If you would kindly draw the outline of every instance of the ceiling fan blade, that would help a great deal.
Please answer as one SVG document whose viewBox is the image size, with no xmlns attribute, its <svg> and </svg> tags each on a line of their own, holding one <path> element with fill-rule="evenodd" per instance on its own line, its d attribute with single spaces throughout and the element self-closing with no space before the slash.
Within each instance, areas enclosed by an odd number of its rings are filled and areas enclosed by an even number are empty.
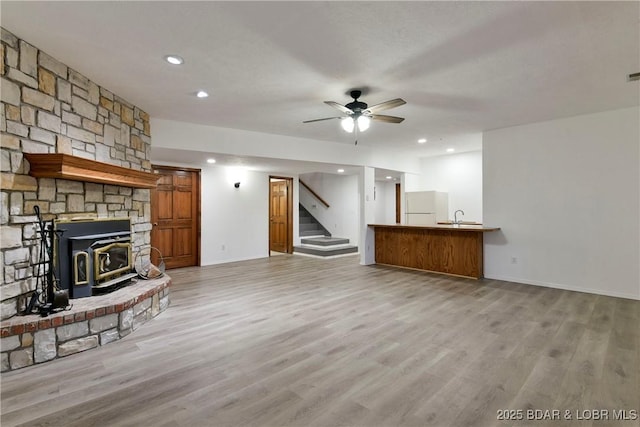
<svg viewBox="0 0 640 427">
<path fill-rule="evenodd" d="M 321 121 L 336 119 L 340 119 L 344 117 L 330 117 L 328 118 L 315 119 L 311 120 L 303 121 L 303 123 L 307 123 Z"/>
<path fill-rule="evenodd" d="M 363 114 L 374 114 L 377 112 L 397 107 L 406 104 L 406 101 L 400 98 L 396 98 L 398 99 L 394 99 L 368 107 L 366 110 L 362 111 Z"/>
<path fill-rule="evenodd" d="M 388 123 L 400 123 L 405 120 L 404 119 L 404 118 L 392 116 L 384 115 L 370 115 L 371 119 L 373 120 L 380 121 Z"/>
<path fill-rule="evenodd" d="M 335 108 L 346 114 L 351 115 L 353 114 L 353 111 L 350 109 L 336 102 L 332 101 L 325 101 L 325 105 L 326 104 Z"/>
</svg>

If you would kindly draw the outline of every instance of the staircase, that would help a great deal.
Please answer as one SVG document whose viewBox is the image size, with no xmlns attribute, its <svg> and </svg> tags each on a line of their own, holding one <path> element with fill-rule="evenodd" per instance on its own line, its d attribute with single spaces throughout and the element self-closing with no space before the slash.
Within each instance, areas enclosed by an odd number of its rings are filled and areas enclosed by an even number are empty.
<svg viewBox="0 0 640 427">
<path fill-rule="evenodd" d="M 332 237 L 328 230 L 324 227 L 301 205 L 299 205 L 299 231 L 301 238 L 301 246 L 294 246 L 294 253 L 302 254 L 321 257 L 329 257 L 354 253 L 358 253 L 358 247 L 349 244 L 349 239 L 344 238 Z"/>
<path fill-rule="evenodd" d="M 299 205 L 299 233 L 300 237 L 317 236 L 325 236 L 330 237 L 331 233 L 325 228 L 301 205 Z"/>
</svg>

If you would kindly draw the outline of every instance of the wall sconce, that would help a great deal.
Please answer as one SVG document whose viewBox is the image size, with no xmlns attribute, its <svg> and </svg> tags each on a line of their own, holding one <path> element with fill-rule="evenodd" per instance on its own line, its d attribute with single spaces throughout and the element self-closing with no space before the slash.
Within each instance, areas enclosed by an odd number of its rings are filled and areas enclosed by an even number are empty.
<svg viewBox="0 0 640 427">
<path fill-rule="evenodd" d="M 235 182 L 234 185 L 234 186 L 237 190 L 240 186 L 240 182 Z"/>
</svg>

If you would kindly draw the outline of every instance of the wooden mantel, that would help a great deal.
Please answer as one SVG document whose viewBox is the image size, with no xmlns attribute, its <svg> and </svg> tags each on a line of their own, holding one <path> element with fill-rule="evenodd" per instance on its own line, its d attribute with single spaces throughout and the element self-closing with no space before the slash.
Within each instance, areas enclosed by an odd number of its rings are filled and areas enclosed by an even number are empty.
<svg viewBox="0 0 640 427">
<path fill-rule="evenodd" d="M 135 170 L 79 157 L 66 154 L 33 154 L 25 153 L 24 155 L 30 164 L 30 175 L 37 178 L 54 178 L 123 186 L 127 187 L 151 189 L 156 187 L 156 182 L 159 176 L 153 173 Z"/>
</svg>

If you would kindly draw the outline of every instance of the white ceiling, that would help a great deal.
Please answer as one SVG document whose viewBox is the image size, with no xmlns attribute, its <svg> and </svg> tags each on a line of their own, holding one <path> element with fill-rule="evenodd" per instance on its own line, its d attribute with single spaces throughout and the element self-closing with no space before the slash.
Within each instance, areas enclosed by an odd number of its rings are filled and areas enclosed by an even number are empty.
<svg viewBox="0 0 640 427">
<path fill-rule="evenodd" d="M 350 101 L 346 93 L 353 88 L 365 88 L 361 100 L 371 105 L 397 97 L 405 99 L 408 104 L 383 113 L 407 118 L 402 124 L 374 123 L 370 130 L 360 136 L 359 144 L 372 147 L 392 146 L 418 156 L 444 154 L 445 147 L 455 147 L 458 152 L 481 148 L 482 131 L 551 119 L 638 105 L 640 101 L 639 83 L 628 83 L 626 75 L 640 71 L 639 48 L 640 2 L 173 2 L 14 2 L 2 0 L 0 25 L 148 112 L 152 117 L 352 144 L 352 137 L 340 130 L 338 120 L 304 124 L 303 120 L 335 116 L 337 111 L 322 103 L 329 99 L 344 104 Z M 168 65 L 162 58 L 171 52 L 183 56 L 186 63 L 179 67 Z M 193 94 L 203 88 L 212 96 L 198 100 Z M 430 142 L 419 146 L 416 141 L 423 136 Z"/>
</svg>

